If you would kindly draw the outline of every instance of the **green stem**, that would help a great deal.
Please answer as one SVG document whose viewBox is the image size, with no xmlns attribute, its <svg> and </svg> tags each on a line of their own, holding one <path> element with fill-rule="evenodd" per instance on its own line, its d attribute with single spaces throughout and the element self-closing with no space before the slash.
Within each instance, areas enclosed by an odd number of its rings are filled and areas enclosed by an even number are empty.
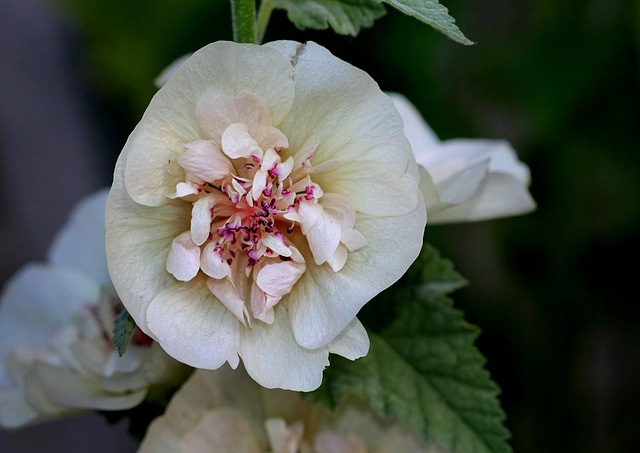
<svg viewBox="0 0 640 453">
<path fill-rule="evenodd" d="M 257 26 L 257 43 L 262 43 L 271 14 L 274 9 L 274 0 L 262 0 L 258 11 Z"/>
<path fill-rule="evenodd" d="M 255 16 L 256 16 L 255 7 L 255 0 L 231 0 L 231 7 L 233 34 L 234 41 L 241 43 L 256 43 Z"/>
</svg>

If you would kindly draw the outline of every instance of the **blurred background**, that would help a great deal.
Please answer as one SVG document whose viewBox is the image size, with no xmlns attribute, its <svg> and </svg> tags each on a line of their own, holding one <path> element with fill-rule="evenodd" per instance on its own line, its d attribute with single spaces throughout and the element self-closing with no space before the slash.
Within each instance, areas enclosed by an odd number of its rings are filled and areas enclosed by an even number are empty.
<svg viewBox="0 0 640 453">
<path fill-rule="evenodd" d="M 444 0 L 461 29 L 476 45 L 465 48 L 424 25 L 392 10 L 370 30 L 364 30 L 357 38 L 337 36 L 328 31 L 298 31 L 286 20 L 285 12 L 275 11 L 265 39 L 315 40 L 343 59 L 369 72 L 384 90 L 401 92 L 410 99 L 441 138 L 507 138 L 532 170 L 532 192 L 539 209 L 530 215 L 481 223 L 428 227 L 427 236 L 471 283 L 453 296 L 458 307 L 464 310 L 468 321 L 484 329 L 477 344 L 488 359 L 487 367 L 503 390 L 501 397 L 515 452 L 634 452 L 640 443 L 640 360 L 640 312 L 633 292 L 638 272 L 640 208 L 640 3 L 630 0 L 484 0 L 479 2 Z M 74 203 L 85 194 L 109 184 L 116 157 L 155 91 L 153 80 L 171 61 L 212 41 L 231 38 L 229 6 L 227 0 L 1 0 L 0 5 L 0 225 L 0 278 L 3 283 L 26 261 L 42 260 L 54 232 L 60 227 Z M 124 425 L 111 426 L 96 414 L 11 432 L 0 431 L 0 452 L 135 451 L 135 443 L 126 437 Z"/>
</svg>

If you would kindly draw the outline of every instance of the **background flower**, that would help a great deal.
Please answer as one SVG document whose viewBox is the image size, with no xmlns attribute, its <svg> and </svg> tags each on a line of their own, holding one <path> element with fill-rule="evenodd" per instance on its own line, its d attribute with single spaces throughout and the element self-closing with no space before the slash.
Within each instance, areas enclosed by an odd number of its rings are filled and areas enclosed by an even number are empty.
<svg viewBox="0 0 640 453">
<path fill-rule="evenodd" d="M 151 385 L 178 381 L 184 374 L 184 366 L 170 358 L 159 346 L 140 333 L 121 359 L 111 342 L 114 316 L 122 309 L 108 278 L 104 248 L 104 208 L 108 191 L 103 190 L 83 200 L 73 212 L 69 221 L 56 237 L 48 255 L 50 260 L 47 264 L 30 264 L 21 269 L 5 287 L 0 304 L 0 426 L 11 428 L 92 409 L 115 410 L 127 409 L 137 405 L 144 399 Z"/>
<path fill-rule="evenodd" d="M 321 405 L 312 403 L 310 398 L 304 399 L 297 393 L 277 389 L 270 390 L 259 387 L 241 369 L 234 372 L 227 367 L 215 371 L 197 370 L 171 401 L 164 415 L 153 422 L 140 448 L 140 453 L 153 453 L 187 451 L 195 453 L 212 451 L 215 446 L 215 452 L 272 453 L 304 452 L 309 453 L 390 453 L 395 452 L 418 453 L 446 453 L 445 449 L 432 442 L 426 443 L 419 439 L 412 430 L 403 427 L 392 420 L 384 420 L 374 414 L 370 407 L 357 399 L 347 398 L 334 414 Z"/>
<path fill-rule="evenodd" d="M 354 359 L 367 353 L 369 339 L 355 315 L 368 300 L 398 279 L 416 257 L 421 245 L 426 212 L 417 186 L 418 172 L 398 115 L 390 100 L 367 74 L 338 59 L 318 45 L 280 41 L 263 47 L 222 42 L 214 43 L 195 53 L 160 89 L 128 141 L 118 161 L 107 207 L 107 252 L 110 272 L 123 302 L 140 327 L 176 358 L 194 367 L 215 369 L 227 361 L 235 367 L 241 356 L 250 375 L 265 387 L 311 390 L 319 386 L 329 351 Z"/>
<path fill-rule="evenodd" d="M 393 93 L 390 95 L 402 117 L 405 125 L 404 131 L 410 142 L 421 172 L 420 188 L 425 198 L 430 224 L 484 220 L 526 213 L 535 209 L 535 203 L 529 193 L 530 175 L 528 167 L 517 159 L 517 155 L 508 142 L 501 140 L 471 139 L 455 139 L 441 142 L 409 101 L 401 95 Z"/>
</svg>

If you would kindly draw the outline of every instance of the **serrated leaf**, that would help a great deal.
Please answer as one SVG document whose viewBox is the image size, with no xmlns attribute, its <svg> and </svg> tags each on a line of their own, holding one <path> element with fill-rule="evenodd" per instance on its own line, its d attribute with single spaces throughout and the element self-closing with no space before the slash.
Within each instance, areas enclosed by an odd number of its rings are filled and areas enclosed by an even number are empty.
<svg viewBox="0 0 640 453">
<path fill-rule="evenodd" d="M 350 392 L 369 400 L 376 411 L 384 416 L 395 416 L 403 423 L 412 427 L 426 440 L 435 440 L 452 452 L 509 452 L 509 431 L 503 426 L 504 414 L 497 398 L 499 389 L 484 368 L 485 359 L 473 344 L 479 333 L 479 329 L 465 322 L 462 312 L 452 307 L 452 302 L 445 294 L 465 284 L 464 280 L 454 271 L 450 262 L 440 258 L 436 250 L 426 245 L 420 258 L 401 281 L 372 301 L 376 310 L 382 304 L 394 304 L 397 308 L 392 320 L 375 333 L 370 331 L 371 348 L 367 356 L 354 362 L 333 355 L 321 388 L 312 396 L 333 408 Z"/>
<path fill-rule="evenodd" d="M 475 44 L 463 34 L 455 23 L 455 19 L 449 15 L 447 8 L 440 4 L 438 0 L 379 0 L 383 3 L 388 4 L 404 13 L 417 19 L 433 27 L 455 41 L 467 45 Z"/>
<path fill-rule="evenodd" d="M 121 357 L 124 353 L 132 338 L 136 328 L 137 327 L 133 319 L 125 308 L 114 320 L 113 339 L 113 343 Z"/>
<path fill-rule="evenodd" d="M 376 0 L 274 0 L 274 8 L 285 9 L 289 20 L 300 29 L 310 28 L 323 30 L 330 26 L 337 34 L 357 36 L 362 27 L 371 27 L 375 20 L 383 16 L 386 12 L 384 6 Z"/>
</svg>

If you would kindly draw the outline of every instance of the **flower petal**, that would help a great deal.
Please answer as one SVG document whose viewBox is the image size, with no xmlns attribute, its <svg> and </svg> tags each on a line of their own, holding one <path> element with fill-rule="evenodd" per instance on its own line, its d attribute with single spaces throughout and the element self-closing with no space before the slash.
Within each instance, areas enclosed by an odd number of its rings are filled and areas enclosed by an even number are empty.
<svg viewBox="0 0 640 453">
<path fill-rule="evenodd" d="M 422 244 L 426 214 L 421 195 L 415 211 L 402 216 L 390 217 L 381 219 L 373 216 L 360 216 L 354 227 L 363 234 L 369 245 L 350 253 L 345 265 L 339 273 L 335 273 L 327 266 L 308 266 L 304 275 L 297 283 L 287 297 L 292 326 L 297 342 L 305 348 L 314 349 L 327 345 L 352 321 L 361 307 L 373 297 L 396 281 L 406 270 L 418 255 Z M 379 246 L 390 253 L 380 253 Z M 379 244 L 375 249 L 369 244 Z M 393 260 L 388 254 L 393 253 Z"/>
<path fill-rule="evenodd" d="M 181 281 L 189 281 L 196 276 L 200 268 L 200 259 L 201 251 L 200 247 L 193 242 L 192 238 L 191 231 L 185 231 L 179 235 L 172 241 L 170 250 L 167 258 L 166 269 L 170 273 L 177 279 Z"/>
<path fill-rule="evenodd" d="M 111 281 L 108 273 L 104 242 L 105 231 L 104 222 L 106 201 L 108 194 L 108 189 L 103 189 L 84 198 L 73 210 L 68 220 L 56 235 L 51 246 L 48 251 L 47 256 L 48 261 L 54 264 L 79 270 L 95 279 L 103 285 L 111 286 Z M 82 253 L 77 252 L 82 249 Z"/>
<path fill-rule="evenodd" d="M 207 287 L 205 277 L 197 277 L 187 283 L 177 283 L 161 291 L 150 303 L 147 310 L 147 327 L 168 354 L 193 367 L 209 369 L 216 369 L 227 361 L 234 367 L 238 364 L 237 348 L 239 321 L 220 301 L 215 298 Z"/>
<path fill-rule="evenodd" d="M 326 49 L 312 42 L 302 44 L 285 41 L 266 44 L 277 49 L 292 60 L 296 84 L 296 97 L 290 114 L 279 127 L 289 139 L 291 150 L 301 149 L 311 137 L 318 137 L 318 146 L 313 155 L 313 166 L 332 160 L 340 161 L 341 165 L 330 172 L 315 174 L 314 179 L 320 186 L 348 197 L 359 212 L 381 215 L 396 215 L 413 211 L 417 202 L 416 196 L 419 177 L 412 151 L 403 131 L 403 123 L 390 98 L 381 92 L 373 79 L 366 73 L 335 57 Z"/>
<path fill-rule="evenodd" d="M 270 388 L 280 388 L 299 391 L 310 391 L 316 389 L 322 381 L 322 370 L 329 365 L 327 349 L 312 350 L 301 347 L 294 338 L 289 321 L 286 308 L 279 304 L 274 309 L 275 319 L 272 324 L 254 323 L 251 329 L 246 329 L 241 332 L 240 338 L 239 351 L 246 369 L 250 376 L 263 387 Z"/>
<path fill-rule="evenodd" d="M 187 174 L 197 178 L 198 183 L 217 181 L 229 175 L 230 172 L 235 172 L 233 165 L 212 140 L 198 140 L 193 142 L 185 144 L 187 150 L 177 158 L 178 163 L 186 170 Z"/>
<path fill-rule="evenodd" d="M 202 137 L 201 127 L 196 116 L 196 104 L 208 92 L 218 92 L 234 97 L 244 93 L 250 93 L 261 99 L 267 107 L 273 119 L 274 127 L 279 124 L 291 108 L 294 94 L 294 83 L 291 65 L 280 53 L 271 48 L 225 42 L 215 42 L 194 53 L 155 95 L 143 117 L 125 145 L 124 152 L 129 154 L 125 172 L 127 190 L 132 199 L 141 204 L 149 206 L 158 206 L 167 203 L 167 196 L 171 194 L 181 179 L 183 172 L 176 159 L 184 152 L 183 144 L 210 137 Z M 263 77 L 268 72 L 269 78 Z"/>
</svg>

